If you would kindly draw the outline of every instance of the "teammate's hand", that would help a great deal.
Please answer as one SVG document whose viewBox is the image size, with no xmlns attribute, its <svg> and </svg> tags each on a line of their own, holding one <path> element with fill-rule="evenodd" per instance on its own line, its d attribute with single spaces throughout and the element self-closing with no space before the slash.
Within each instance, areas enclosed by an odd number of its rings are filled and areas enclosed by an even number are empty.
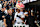
<svg viewBox="0 0 40 27">
<path fill-rule="evenodd" d="M 5 18 L 4 14 L 2 17 L 3 18 Z"/>
</svg>

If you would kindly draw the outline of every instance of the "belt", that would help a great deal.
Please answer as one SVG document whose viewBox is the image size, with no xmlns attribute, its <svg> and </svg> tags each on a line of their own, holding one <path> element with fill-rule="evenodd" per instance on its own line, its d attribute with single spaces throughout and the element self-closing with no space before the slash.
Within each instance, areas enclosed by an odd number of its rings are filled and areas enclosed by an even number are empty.
<svg viewBox="0 0 40 27">
<path fill-rule="evenodd" d="M 20 24 L 20 22 L 16 22 L 18 23 L 16 24 Z M 24 23 L 21 22 L 23 25 Z"/>
<path fill-rule="evenodd" d="M 17 22 L 17 24 L 20 24 L 20 22 Z"/>
</svg>

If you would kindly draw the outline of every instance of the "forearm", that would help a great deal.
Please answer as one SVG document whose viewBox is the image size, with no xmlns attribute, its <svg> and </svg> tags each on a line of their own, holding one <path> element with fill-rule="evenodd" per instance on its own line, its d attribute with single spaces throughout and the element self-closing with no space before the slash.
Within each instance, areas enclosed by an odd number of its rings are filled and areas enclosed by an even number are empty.
<svg viewBox="0 0 40 27">
<path fill-rule="evenodd" d="M 25 14 L 25 16 L 28 16 L 28 14 Z"/>
<path fill-rule="evenodd" d="M 19 19 L 24 20 L 24 18 L 21 18 Z"/>
<path fill-rule="evenodd" d="M 6 19 L 4 19 L 4 24 L 6 24 Z"/>
<path fill-rule="evenodd" d="M 14 24 L 16 19 L 15 17 L 14 20 L 13 19 L 12 24 Z"/>
<path fill-rule="evenodd" d="M 24 15 L 27 16 L 29 15 Z"/>
</svg>

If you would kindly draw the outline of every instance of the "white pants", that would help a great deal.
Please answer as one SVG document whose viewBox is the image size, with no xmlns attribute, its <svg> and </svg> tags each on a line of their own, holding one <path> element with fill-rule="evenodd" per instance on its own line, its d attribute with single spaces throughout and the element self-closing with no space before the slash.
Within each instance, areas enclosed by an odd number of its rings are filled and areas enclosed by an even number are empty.
<svg viewBox="0 0 40 27">
<path fill-rule="evenodd" d="M 20 24 L 18 24 L 17 21 L 14 25 L 22 25 L 21 21 Z"/>
<path fill-rule="evenodd" d="M 3 27 L 3 25 L 4 21 L 3 23 L 1 19 L 0 22 L 0 27 Z"/>
<path fill-rule="evenodd" d="M 28 27 L 30 26 L 28 25 L 20 23 L 19 25 L 17 22 L 13 25 L 13 27 L 16 26 L 17 27 L 18 25 L 18 27 L 22 26 L 23 27 L 23 26 Z"/>
</svg>

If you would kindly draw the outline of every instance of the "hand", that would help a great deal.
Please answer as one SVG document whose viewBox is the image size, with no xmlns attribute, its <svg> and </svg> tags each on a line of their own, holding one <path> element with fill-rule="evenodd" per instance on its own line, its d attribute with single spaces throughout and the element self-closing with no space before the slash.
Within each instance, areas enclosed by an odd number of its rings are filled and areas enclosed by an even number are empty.
<svg viewBox="0 0 40 27">
<path fill-rule="evenodd" d="M 2 17 L 3 18 L 5 18 L 4 14 Z"/>
<path fill-rule="evenodd" d="M 26 15 L 25 12 L 24 15 Z"/>
<path fill-rule="evenodd" d="M 22 23 L 24 23 L 23 21 Z"/>
<path fill-rule="evenodd" d="M 5 23 L 2 24 L 6 26 L 5 27 L 8 25 Z"/>
<path fill-rule="evenodd" d="M 12 21 L 12 24 L 14 24 L 14 21 Z"/>
<path fill-rule="evenodd" d="M 4 25 L 7 26 L 7 24 Z"/>
</svg>

